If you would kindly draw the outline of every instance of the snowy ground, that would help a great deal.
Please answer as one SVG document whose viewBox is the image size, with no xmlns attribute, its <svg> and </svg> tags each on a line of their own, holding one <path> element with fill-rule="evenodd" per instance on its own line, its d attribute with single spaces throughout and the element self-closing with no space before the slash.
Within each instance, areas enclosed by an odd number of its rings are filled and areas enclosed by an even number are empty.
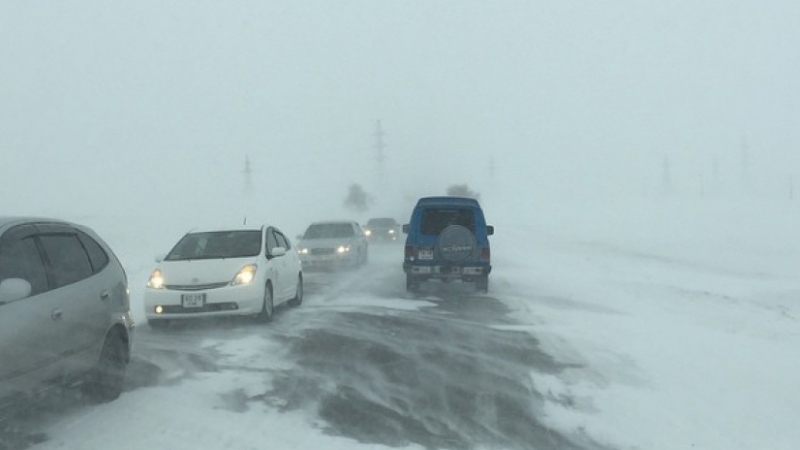
<svg viewBox="0 0 800 450">
<path fill-rule="evenodd" d="M 619 217 L 617 211 L 630 205 L 605 205 L 529 221 L 526 226 L 508 230 L 519 240 L 531 243 L 522 249 L 499 241 L 494 293 L 515 310 L 512 316 L 529 325 L 514 328 L 530 330 L 559 362 L 579 366 L 556 376 L 531 375 L 536 387 L 551 394 L 545 412 L 549 423 L 561 430 L 582 430 L 600 442 L 618 448 L 665 449 L 690 448 L 715 449 L 792 449 L 800 447 L 800 431 L 795 425 L 800 416 L 800 391 L 794 388 L 800 376 L 800 321 L 800 282 L 797 277 L 799 214 L 793 203 L 674 201 L 639 204 L 639 215 Z"/>
<path fill-rule="evenodd" d="M 493 250 L 495 268 L 490 296 L 476 296 L 467 289 L 429 287 L 419 299 L 405 295 L 400 267 L 401 247 L 375 247 L 369 268 L 352 274 L 310 274 L 306 302 L 298 309 L 282 309 L 268 327 L 237 321 L 202 323 L 154 333 L 142 321 L 141 290 L 153 257 L 178 236 L 153 235 L 151 246 L 102 217 L 85 220 L 110 240 L 128 269 L 139 326 L 128 390 L 118 401 L 98 407 L 52 403 L 15 422 L 17 435 L 30 436 L 6 447 L 23 448 L 38 440 L 37 449 L 254 448 L 440 448 L 795 449 L 800 447 L 800 391 L 793 389 L 799 377 L 800 287 L 793 262 L 800 251 L 800 239 L 791 233 L 800 228 L 800 216 L 790 203 L 661 202 L 633 204 L 597 204 L 579 211 L 553 206 L 524 210 L 486 202 L 490 220 L 497 228 Z"/>
</svg>

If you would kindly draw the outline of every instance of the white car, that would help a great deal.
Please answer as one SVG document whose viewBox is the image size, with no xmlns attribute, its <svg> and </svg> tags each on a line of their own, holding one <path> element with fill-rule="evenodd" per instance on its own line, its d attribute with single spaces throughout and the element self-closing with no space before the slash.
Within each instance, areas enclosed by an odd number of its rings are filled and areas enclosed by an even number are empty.
<svg viewBox="0 0 800 450">
<path fill-rule="evenodd" d="M 288 238 L 275 227 L 263 226 L 259 228 L 249 228 L 197 231 L 187 233 L 161 261 L 151 274 L 147 283 L 144 299 L 147 320 L 153 328 L 166 325 L 173 319 L 186 319 L 217 316 L 255 316 L 264 321 L 270 321 L 275 306 L 285 302 L 292 306 L 299 306 L 303 300 L 303 275 L 299 259 Z"/>
<path fill-rule="evenodd" d="M 368 243 L 365 235 L 359 224 L 353 221 L 331 221 L 329 222 L 315 222 L 308 227 L 297 246 L 300 259 L 304 269 L 311 270 L 321 268 L 352 267 L 360 267 L 368 261 Z"/>
</svg>

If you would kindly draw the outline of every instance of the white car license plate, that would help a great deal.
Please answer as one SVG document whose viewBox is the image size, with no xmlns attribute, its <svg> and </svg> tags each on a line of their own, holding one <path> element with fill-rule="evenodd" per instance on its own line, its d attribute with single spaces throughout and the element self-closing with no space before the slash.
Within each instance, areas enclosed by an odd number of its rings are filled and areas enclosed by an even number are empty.
<svg viewBox="0 0 800 450">
<path fill-rule="evenodd" d="M 183 308 L 203 308 L 205 301 L 205 293 L 195 293 L 193 294 L 184 294 L 181 296 Z"/>
<path fill-rule="evenodd" d="M 432 260 L 433 258 L 433 251 L 431 250 L 420 250 L 418 256 L 420 260 Z"/>
</svg>

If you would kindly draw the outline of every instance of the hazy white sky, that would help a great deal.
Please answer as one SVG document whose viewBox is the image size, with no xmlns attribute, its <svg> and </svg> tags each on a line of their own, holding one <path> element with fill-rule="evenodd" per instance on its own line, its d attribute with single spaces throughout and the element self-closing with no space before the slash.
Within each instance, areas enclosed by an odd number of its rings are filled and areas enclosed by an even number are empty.
<svg viewBox="0 0 800 450">
<path fill-rule="evenodd" d="M 670 154 L 677 179 L 710 173 L 714 154 L 724 177 L 738 177 L 742 139 L 748 141 L 754 166 L 768 180 L 800 169 L 800 2 L 747 0 L 617 1 L 264 1 L 77 1 L 0 1 L 0 147 L 4 179 L 0 205 L 13 212 L 58 213 L 75 206 L 91 213 L 95 199 L 118 198 L 129 208 L 197 208 L 222 204 L 241 193 L 241 172 L 245 153 L 253 160 L 259 195 L 291 195 L 291 201 L 340 204 L 347 184 L 356 180 L 377 191 L 372 143 L 375 120 L 382 119 L 387 136 L 386 187 L 413 194 L 436 193 L 455 182 L 486 183 L 490 158 L 495 160 L 496 174 L 514 184 L 526 172 L 533 187 L 569 184 L 585 190 L 658 181 L 663 157 Z"/>
</svg>

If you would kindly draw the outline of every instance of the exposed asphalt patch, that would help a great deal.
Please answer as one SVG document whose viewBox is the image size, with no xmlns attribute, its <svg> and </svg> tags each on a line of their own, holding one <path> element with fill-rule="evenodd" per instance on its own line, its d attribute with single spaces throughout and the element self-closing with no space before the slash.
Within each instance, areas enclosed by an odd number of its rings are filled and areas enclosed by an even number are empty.
<svg viewBox="0 0 800 450">
<path fill-rule="evenodd" d="M 288 337 L 292 352 L 298 359 L 297 366 L 278 375 L 267 398 L 283 398 L 282 409 L 313 408 L 327 424 L 327 433 L 351 437 L 362 442 L 395 446 L 420 445 L 426 448 L 470 449 L 479 446 L 512 449 L 569 449 L 600 448 L 583 436 L 564 436 L 544 425 L 540 419 L 544 396 L 534 389 L 530 380 L 530 372 L 556 374 L 567 368 L 539 349 L 537 340 L 528 333 L 498 330 L 462 319 L 416 312 L 379 315 L 356 313 L 340 313 L 323 329 L 308 329 L 298 337 Z"/>
</svg>

